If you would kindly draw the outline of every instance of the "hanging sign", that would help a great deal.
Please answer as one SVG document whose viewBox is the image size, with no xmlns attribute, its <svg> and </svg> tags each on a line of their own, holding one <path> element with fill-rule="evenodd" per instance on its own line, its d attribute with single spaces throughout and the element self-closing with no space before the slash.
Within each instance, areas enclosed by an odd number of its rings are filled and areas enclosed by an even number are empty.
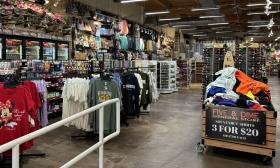
<svg viewBox="0 0 280 168">
<path fill-rule="evenodd" d="M 229 107 L 213 106 L 208 106 L 206 110 L 206 137 L 224 140 L 241 142 L 255 144 L 259 144 L 263 145 L 266 144 L 266 114 L 265 112 L 247 109 Z"/>
<path fill-rule="evenodd" d="M 260 44 L 258 43 L 251 43 L 249 47 L 252 48 L 260 48 Z"/>
<path fill-rule="evenodd" d="M 224 48 L 224 44 L 222 43 L 214 43 L 214 48 Z"/>
</svg>

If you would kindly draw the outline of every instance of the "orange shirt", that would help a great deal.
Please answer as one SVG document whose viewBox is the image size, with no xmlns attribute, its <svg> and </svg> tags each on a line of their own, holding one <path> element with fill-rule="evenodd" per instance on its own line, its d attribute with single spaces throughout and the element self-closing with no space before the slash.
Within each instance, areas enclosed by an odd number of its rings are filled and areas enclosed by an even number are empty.
<svg viewBox="0 0 280 168">
<path fill-rule="evenodd" d="M 261 91 L 266 91 L 264 92 L 269 93 L 270 91 L 270 87 L 267 85 L 261 82 L 255 80 L 247 76 L 246 74 L 239 70 L 237 70 L 235 74 L 236 78 L 240 81 L 240 84 L 236 90 L 236 92 L 241 94 L 245 95 L 250 91 L 255 95 L 259 93 Z"/>
</svg>

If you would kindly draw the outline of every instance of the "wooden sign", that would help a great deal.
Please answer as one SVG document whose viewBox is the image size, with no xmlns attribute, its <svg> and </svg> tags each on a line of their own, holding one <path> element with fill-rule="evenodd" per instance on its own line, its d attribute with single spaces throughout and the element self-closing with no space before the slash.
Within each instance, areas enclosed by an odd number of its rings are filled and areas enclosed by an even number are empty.
<svg viewBox="0 0 280 168">
<path fill-rule="evenodd" d="M 232 67 L 234 67 L 234 61 L 232 51 L 227 51 L 226 55 L 225 56 L 224 61 L 223 68 Z"/>
</svg>

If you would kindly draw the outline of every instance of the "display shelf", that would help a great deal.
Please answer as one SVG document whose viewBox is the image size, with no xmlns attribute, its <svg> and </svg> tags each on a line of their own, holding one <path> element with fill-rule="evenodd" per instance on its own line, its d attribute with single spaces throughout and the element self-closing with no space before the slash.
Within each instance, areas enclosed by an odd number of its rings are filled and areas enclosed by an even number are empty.
<svg viewBox="0 0 280 168">
<path fill-rule="evenodd" d="M 177 81 L 176 77 L 178 72 L 177 71 L 177 66 L 176 61 L 159 61 L 158 64 L 158 88 L 160 93 L 172 93 L 176 91 L 178 91 L 177 86 Z"/>
</svg>

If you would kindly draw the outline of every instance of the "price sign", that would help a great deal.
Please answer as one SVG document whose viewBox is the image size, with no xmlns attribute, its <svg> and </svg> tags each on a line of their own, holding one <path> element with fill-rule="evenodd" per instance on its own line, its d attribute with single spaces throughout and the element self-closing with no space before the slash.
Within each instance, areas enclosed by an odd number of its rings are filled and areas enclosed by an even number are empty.
<svg viewBox="0 0 280 168">
<path fill-rule="evenodd" d="M 259 144 L 264 145 L 266 142 L 266 114 L 265 112 L 247 109 L 227 107 L 215 106 L 208 106 L 206 110 L 206 136 L 210 138 L 220 139 L 241 142 L 255 144 Z"/>
</svg>

